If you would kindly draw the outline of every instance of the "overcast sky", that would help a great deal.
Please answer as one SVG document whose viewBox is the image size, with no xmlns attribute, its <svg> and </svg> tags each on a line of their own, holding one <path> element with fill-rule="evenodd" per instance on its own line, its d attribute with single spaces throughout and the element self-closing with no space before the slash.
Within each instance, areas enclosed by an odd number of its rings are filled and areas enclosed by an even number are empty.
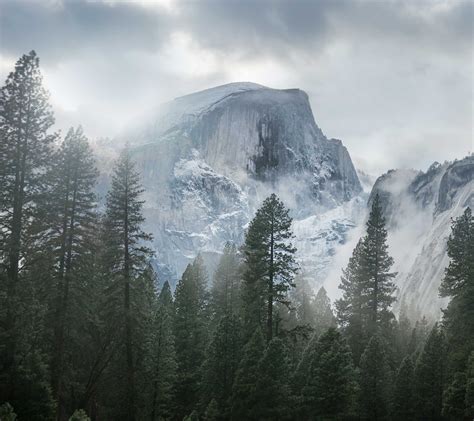
<svg viewBox="0 0 474 421">
<path fill-rule="evenodd" d="M 320 1 L 276 0 L 153 1 L 0 0 L 0 75 L 3 82 L 19 56 L 33 48 L 37 51 L 55 110 L 58 127 L 81 124 L 90 137 L 115 135 L 155 104 L 198 90 L 234 81 L 250 81 L 276 88 L 301 88 L 308 93 L 317 123 L 328 137 L 341 138 L 358 167 L 375 174 L 397 167 L 427 168 L 431 162 L 463 157 L 473 150 L 473 2 L 458 0 L 355 1 L 335 0 Z"/>
</svg>

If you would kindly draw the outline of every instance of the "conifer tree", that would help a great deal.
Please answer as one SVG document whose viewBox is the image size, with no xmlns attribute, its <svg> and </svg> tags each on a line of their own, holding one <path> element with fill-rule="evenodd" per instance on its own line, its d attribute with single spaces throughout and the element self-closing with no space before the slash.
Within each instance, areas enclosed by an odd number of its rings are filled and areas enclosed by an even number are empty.
<svg viewBox="0 0 474 421">
<path fill-rule="evenodd" d="M 465 405 L 466 409 L 465 410 L 465 416 L 469 419 L 474 417 L 474 351 L 472 351 L 468 360 L 466 372 L 466 384 Z"/>
<path fill-rule="evenodd" d="M 440 296 L 452 298 L 447 308 L 444 312 L 443 323 L 445 329 L 448 343 L 450 344 L 448 356 L 449 369 L 447 373 L 464 372 L 470 354 L 474 347 L 474 217 L 470 208 L 466 208 L 465 212 L 452 223 L 452 231 L 447 244 L 448 254 L 450 261 L 445 271 L 445 276 L 440 287 Z"/>
<path fill-rule="evenodd" d="M 176 360 L 173 331 L 174 311 L 174 306 L 172 292 L 168 281 L 166 281 L 163 286 L 159 295 L 156 301 L 156 308 L 148 340 L 147 382 L 151 383 L 151 398 L 149 395 L 150 419 L 155 421 L 161 418 L 170 418 L 173 413 L 174 388 L 176 381 Z"/>
<path fill-rule="evenodd" d="M 338 331 L 332 327 L 320 336 L 315 346 L 309 348 L 311 354 L 307 356 L 309 363 L 305 374 L 306 380 L 302 391 L 307 413 L 325 419 L 336 419 L 341 416 L 348 415 L 353 406 L 355 395 L 355 373 L 350 349 Z"/>
<path fill-rule="evenodd" d="M 240 312 L 240 286 L 241 274 L 240 261 L 236 246 L 231 243 L 227 243 L 225 247 L 214 275 L 210 302 L 211 316 L 216 325 L 224 316 L 228 316 L 232 317 Z"/>
<path fill-rule="evenodd" d="M 362 278 L 363 274 L 361 268 L 362 253 L 363 243 L 360 239 L 354 250 L 347 266 L 343 271 L 339 288 L 343 290 L 343 297 L 335 302 L 337 319 L 351 348 L 354 360 L 357 365 L 364 350 L 367 342 L 367 331 L 365 328 L 367 325 L 367 317 L 365 301 L 362 289 Z"/>
<path fill-rule="evenodd" d="M 454 420 L 459 420 L 463 419 L 466 412 L 465 408 L 466 388 L 466 375 L 462 371 L 454 374 L 452 381 L 445 389 L 443 395 L 443 403 L 442 414 L 445 419 Z"/>
<path fill-rule="evenodd" d="M 389 271 L 393 263 L 393 258 L 388 254 L 387 235 L 380 199 L 377 193 L 372 203 L 371 211 L 367 223 L 367 233 L 363 240 L 362 252 L 363 256 L 361 264 L 362 274 L 362 291 L 367 307 L 369 319 L 368 322 L 369 334 L 374 335 L 377 331 L 377 327 L 386 325 L 393 317 L 390 307 L 395 300 L 393 293 L 395 288 L 392 280 L 397 274 Z"/>
<path fill-rule="evenodd" d="M 206 287 L 207 283 L 207 276 L 202 258 L 198 256 L 193 263 L 188 265 L 176 287 L 175 294 L 175 311 L 174 330 L 177 365 L 177 388 L 176 392 L 178 408 L 178 415 L 182 417 L 192 411 L 198 403 L 198 395 L 201 378 L 200 368 L 204 360 L 208 337 L 207 329 L 209 324 L 208 303 L 209 299 Z"/>
<path fill-rule="evenodd" d="M 436 323 L 430 333 L 421 354 L 418 359 L 415 370 L 415 390 L 417 406 L 417 417 L 424 419 L 437 420 L 441 419 L 442 403 L 442 398 L 445 378 L 445 350 L 446 346 L 445 341 L 444 334 Z"/>
<path fill-rule="evenodd" d="M 142 213 L 143 201 L 139 200 L 143 190 L 140 184 L 140 177 L 127 148 L 121 154 L 114 168 L 111 188 L 107 195 L 106 208 L 104 222 L 104 257 L 105 269 L 110 280 L 109 292 L 110 296 L 109 306 L 112 306 L 112 314 L 119 320 L 118 324 L 122 337 L 120 341 L 124 348 L 125 380 L 124 410 L 123 419 L 134 420 L 136 415 L 136 393 L 135 386 L 136 364 L 135 347 L 138 345 L 134 336 L 136 332 L 133 308 L 137 289 L 135 285 L 147 268 L 148 261 L 152 255 L 151 250 L 144 243 L 151 240 L 151 236 L 143 231 L 141 227 L 144 221 Z"/>
<path fill-rule="evenodd" d="M 289 383 L 289 369 L 287 352 L 283 342 L 280 338 L 274 338 L 269 342 L 265 351 L 258 364 L 258 378 L 256 391 L 258 400 L 255 412 L 259 420 L 279 420 L 288 419 L 291 412 L 290 407 L 291 397 Z"/>
<path fill-rule="evenodd" d="M 45 271 L 33 270 L 32 263 L 37 259 L 37 252 L 41 250 L 43 235 L 46 228 L 45 217 L 45 200 L 49 191 L 48 175 L 51 164 L 52 144 L 57 136 L 47 133 L 54 121 L 47 91 L 43 88 L 38 56 L 33 50 L 19 59 L 0 91 L 0 320 L 0 402 L 9 401 L 15 408 L 19 417 L 33 419 L 27 405 L 38 404 L 39 395 L 45 400 L 41 404 L 46 412 L 37 407 L 35 417 L 48 416 L 54 402 L 46 403 L 50 395 L 45 377 L 43 347 L 38 346 L 38 339 L 44 332 L 43 326 L 45 306 L 41 296 Z M 30 394 L 43 390 L 36 397 Z"/>
<path fill-rule="evenodd" d="M 52 184 L 52 192 L 50 196 L 51 220 L 51 233 L 48 239 L 49 246 L 54 257 L 54 266 L 55 291 L 51 305 L 54 327 L 52 366 L 52 385 L 58 405 L 58 417 L 62 417 L 63 405 L 64 357 L 72 350 L 67 344 L 66 332 L 72 331 L 72 319 L 82 318 L 85 316 L 79 312 L 81 308 L 79 295 L 83 292 L 81 286 L 81 277 L 86 270 L 85 266 L 89 263 L 86 255 L 92 252 L 92 240 L 93 232 L 96 227 L 96 217 L 95 213 L 96 199 L 93 189 L 98 175 L 91 149 L 80 127 L 75 130 L 71 128 L 55 157 L 55 162 L 51 172 Z M 75 311 L 71 312 L 71 306 Z"/>
<path fill-rule="evenodd" d="M 324 287 L 321 287 L 315 297 L 313 305 L 314 309 L 314 325 L 316 334 L 320 335 L 327 330 L 332 327 L 336 327 L 336 319 L 333 312 L 331 308 L 331 302 Z"/>
<path fill-rule="evenodd" d="M 393 420 L 407 421 L 415 419 L 415 412 L 416 402 L 414 398 L 414 365 L 410 356 L 406 356 L 403 360 L 399 368 L 396 378 L 394 390 L 393 407 Z"/>
<path fill-rule="evenodd" d="M 231 406 L 232 388 L 241 355 L 240 351 L 242 342 L 241 337 L 241 328 L 239 319 L 234 315 L 226 315 L 221 318 L 219 323 L 214 332 L 211 343 L 206 352 L 206 359 L 203 368 L 203 401 L 207 403 L 211 400 L 215 401 L 220 413 L 223 418 L 229 418 Z"/>
<path fill-rule="evenodd" d="M 360 361 L 360 411 L 367 417 L 372 420 L 379 420 L 387 418 L 390 410 L 389 406 L 391 393 L 391 375 L 389 366 L 387 360 L 385 345 L 380 335 L 374 335 L 369 341 Z"/>
<path fill-rule="evenodd" d="M 388 255 L 387 233 L 379 197 L 377 193 L 373 200 L 370 214 L 367 223 L 367 231 L 365 236 L 359 240 L 347 267 L 343 274 L 340 287 L 343 291 L 343 296 L 336 304 L 338 320 L 347 336 L 357 363 L 360 356 L 369 338 L 379 332 L 386 338 L 393 339 L 393 328 L 392 324 L 394 317 L 390 308 L 395 299 L 393 295 L 394 290 L 393 277 L 397 274 L 389 272 L 394 260 Z"/>
<path fill-rule="evenodd" d="M 263 203 L 250 223 L 243 248 L 245 265 L 244 276 L 243 297 L 246 309 L 245 316 L 246 328 L 250 333 L 259 325 L 265 328 L 268 343 L 273 338 L 274 328 L 274 303 L 287 303 L 287 291 L 295 285 L 293 281 L 297 268 L 294 256 L 296 249 L 288 242 L 292 239 L 291 224 L 292 220 L 289 215 L 289 211 L 274 193 L 263 202 Z"/>
<path fill-rule="evenodd" d="M 259 362 L 264 352 L 265 348 L 263 336 L 260 329 L 258 328 L 244 347 L 242 353 L 242 357 L 237 370 L 232 393 L 232 408 L 231 419 L 236 421 L 245 419 L 248 420 L 259 420 L 258 416 L 255 412 L 259 401 L 257 385 L 259 377 Z"/>
</svg>

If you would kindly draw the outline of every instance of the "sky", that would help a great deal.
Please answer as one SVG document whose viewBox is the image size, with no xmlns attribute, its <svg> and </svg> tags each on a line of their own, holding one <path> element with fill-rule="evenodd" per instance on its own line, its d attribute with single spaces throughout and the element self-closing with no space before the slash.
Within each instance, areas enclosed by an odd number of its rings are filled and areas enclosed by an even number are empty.
<svg viewBox="0 0 474 421">
<path fill-rule="evenodd" d="M 473 49 L 474 2 L 459 0 L 373 0 L 369 1 L 353 0 L 202 0 L 198 1 L 164 0 L 156 1 L 0 0 L 0 77 L 3 83 L 18 57 L 34 48 L 39 56 L 46 86 L 50 91 L 58 128 L 64 132 L 69 126 L 81 124 L 90 138 L 115 136 L 159 104 L 185 94 L 230 82 L 251 81 L 275 88 L 300 88 L 308 93 L 316 121 L 327 137 L 340 138 L 347 147 L 356 167 L 376 176 L 391 168 L 413 168 L 425 170 L 432 162 L 462 158 L 473 151 L 473 80 L 474 76 Z"/>
</svg>

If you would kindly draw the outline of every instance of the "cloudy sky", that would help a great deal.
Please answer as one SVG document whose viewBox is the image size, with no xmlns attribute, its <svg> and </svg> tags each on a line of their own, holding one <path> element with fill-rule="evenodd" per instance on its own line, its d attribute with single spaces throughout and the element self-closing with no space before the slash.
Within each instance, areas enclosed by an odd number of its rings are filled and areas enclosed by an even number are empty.
<svg viewBox="0 0 474 421">
<path fill-rule="evenodd" d="M 197 1 L 165 0 L 156 1 L 0 0 L 0 76 L 3 81 L 19 56 L 32 49 L 37 50 L 55 111 L 58 127 L 82 124 L 90 137 L 113 136 L 156 104 L 190 92 L 234 81 L 250 81 L 276 88 L 301 88 L 309 94 L 316 121 L 328 137 L 340 138 L 348 148 L 357 166 L 375 174 L 396 167 L 426 168 L 433 161 L 460 158 L 473 151 L 473 2 L 458 0 L 355 1 L 335 0 L 306 1 L 228 0 Z"/>
</svg>

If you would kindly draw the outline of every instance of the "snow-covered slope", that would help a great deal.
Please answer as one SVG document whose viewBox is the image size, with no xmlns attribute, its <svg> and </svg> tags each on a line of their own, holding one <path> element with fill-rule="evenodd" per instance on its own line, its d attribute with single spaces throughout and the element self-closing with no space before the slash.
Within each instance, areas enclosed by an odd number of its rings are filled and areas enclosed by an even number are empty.
<svg viewBox="0 0 474 421">
<path fill-rule="evenodd" d="M 425 172 L 410 170 L 392 170 L 380 177 L 375 184 L 370 197 L 372 197 L 377 191 L 383 200 L 389 231 L 390 251 L 395 260 L 394 270 L 398 271 L 397 282 L 399 299 L 398 306 L 404 300 L 412 316 L 415 319 L 423 315 L 435 318 L 440 316 L 440 310 L 448 302 L 439 298 L 438 289 L 446 267 L 449 261 L 446 252 L 446 243 L 450 232 L 451 220 L 461 214 L 467 206 L 474 207 L 474 155 L 461 160 L 442 164 L 435 163 Z"/>
<path fill-rule="evenodd" d="M 346 234 L 356 223 L 356 218 L 365 207 L 364 201 L 358 198 L 362 188 L 348 152 L 340 140 L 326 138 L 315 122 L 306 93 L 298 89 L 278 90 L 250 83 L 233 83 L 175 99 L 161 108 L 148 124 L 127 134 L 146 190 L 146 228 L 154 234 L 154 248 L 157 254 L 157 264 L 161 277 L 173 280 L 180 276 L 187 263 L 199 253 L 203 254 L 211 269 L 226 241 L 243 242 L 246 226 L 261 202 L 272 192 L 276 192 L 291 209 L 294 219 L 300 260 L 318 284 L 322 281 L 335 247 L 344 241 Z"/>
</svg>

